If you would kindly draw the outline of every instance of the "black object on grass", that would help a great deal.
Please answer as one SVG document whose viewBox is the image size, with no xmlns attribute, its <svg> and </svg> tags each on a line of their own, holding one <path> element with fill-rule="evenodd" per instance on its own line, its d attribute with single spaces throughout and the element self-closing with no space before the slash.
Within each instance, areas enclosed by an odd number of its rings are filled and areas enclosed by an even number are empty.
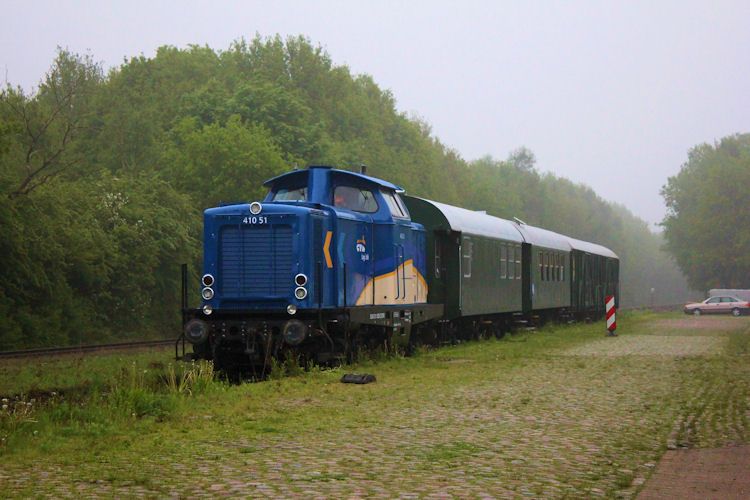
<svg viewBox="0 0 750 500">
<path fill-rule="evenodd" d="M 352 373 L 346 374 L 341 378 L 341 383 L 366 384 L 371 383 L 376 381 L 376 377 L 371 374 L 357 374 Z"/>
</svg>

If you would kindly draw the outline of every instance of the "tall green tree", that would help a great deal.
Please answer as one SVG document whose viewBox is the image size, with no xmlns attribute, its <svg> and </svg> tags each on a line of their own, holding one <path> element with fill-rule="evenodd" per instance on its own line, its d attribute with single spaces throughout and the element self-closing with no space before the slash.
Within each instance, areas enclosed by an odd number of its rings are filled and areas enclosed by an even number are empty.
<svg viewBox="0 0 750 500">
<path fill-rule="evenodd" d="M 690 149 L 688 159 L 676 176 L 669 178 L 662 191 L 668 211 L 662 224 L 668 248 L 694 288 L 698 289 L 721 288 L 750 288 L 750 134 L 739 134 L 726 137 L 713 144 L 702 144 Z"/>
<path fill-rule="evenodd" d="M 9 85 L 0 92 L 0 115 L 8 128 L 12 127 L 16 137 L 15 147 L 11 149 L 12 157 L 5 160 L 12 164 L 10 169 L 12 173 L 8 193 L 11 198 L 26 195 L 66 171 L 81 164 L 81 157 L 75 150 L 74 144 L 76 139 L 84 130 L 91 111 L 91 96 L 102 79 L 101 69 L 90 56 L 81 56 L 65 50 L 59 50 L 50 70 L 33 96 L 29 96 L 21 89 Z"/>
</svg>

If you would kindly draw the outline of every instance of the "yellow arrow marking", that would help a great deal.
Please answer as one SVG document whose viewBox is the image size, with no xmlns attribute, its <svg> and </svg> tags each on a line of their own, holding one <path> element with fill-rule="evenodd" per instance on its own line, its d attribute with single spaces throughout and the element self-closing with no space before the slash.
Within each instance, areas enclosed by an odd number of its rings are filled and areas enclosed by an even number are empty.
<svg viewBox="0 0 750 500">
<path fill-rule="evenodd" d="M 332 260 L 330 253 L 330 245 L 332 238 L 332 231 L 327 231 L 325 240 L 323 248 L 324 255 L 328 269 L 333 267 Z"/>
</svg>

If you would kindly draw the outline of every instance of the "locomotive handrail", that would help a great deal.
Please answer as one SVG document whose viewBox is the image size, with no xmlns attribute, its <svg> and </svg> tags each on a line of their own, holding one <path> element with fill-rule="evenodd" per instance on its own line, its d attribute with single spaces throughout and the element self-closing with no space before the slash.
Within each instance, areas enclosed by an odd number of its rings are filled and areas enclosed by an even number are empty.
<svg viewBox="0 0 750 500">
<path fill-rule="evenodd" d="M 405 249 L 403 245 L 399 244 L 400 252 L 400 260 L 399 267 L 401 267 L 401 281 L 402 285 L 401 288 L 403 292 L 403 297 L 399 296 L 399 298 L 405 299 L 407 294 L 406 291 L 406 281 L 405 256 Z"/>
<path fill-rule="evenodd" d="M 346 262 L 343 262 L 343 287 L 344 305 L 346 308 L 347 304 L 347 266 Z"/>
<path fill-rule="evenodd" d="M 402 277 L 403 299 L 406 299 L 407 294 L 406 287 L 406 280 L 405 255 L 405 249 L 403 245 L 400 245 L 401 249 L 401 257 L 402 273 Z"/>
<path fill-rule="evenodd" d="M 394 243 L 395 261 L 395 278 L 397 291 L 396 300 L 400 299 L 401 294 L 400 290 L 399 271 L 400 266 L 399 263 L 399 245 Z"/>
</svg>

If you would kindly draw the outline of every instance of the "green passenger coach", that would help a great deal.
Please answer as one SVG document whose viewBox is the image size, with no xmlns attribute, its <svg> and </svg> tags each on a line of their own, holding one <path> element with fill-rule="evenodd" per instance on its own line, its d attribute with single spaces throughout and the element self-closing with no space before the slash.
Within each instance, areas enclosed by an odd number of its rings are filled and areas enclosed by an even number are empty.
<svg viewBox="0 0 750 500">
<path fill-rule="evenodd" d="M 604 312 L 604 305 L 605 297 L 611 295 L 615 296 L 616 306 L 619 307 L 619 258 L 614 252 L 604 246 L 572 238 L 568 238 L 571 248 L 571 308 L 580 314 L 593 317 L 601 316 Z"/>
<path fill-rule="evenodd" d="M 528 225 L 519 221 L 516 226 L 523 237 L 527 251 L 527 257 L 523 262 L 528 266 L 529 282 L 529 289 L 524 295 L 524 313 L 554 309 L 567 309 L 571 306 L 570 281 L 568 265 L 571 248 L 567 237 L 545 229 Z"/>
<path fill-rule="evenodd" d="M 411 196 L 405 196 L 404 200 L 413 218 L 424 225 L 426 233 L 426 248 L 428 296 L 428 303 L 444 304 L 445 319 L 517 312 L 521 312 L 523 305 L 522 236 L 512 222 L 486 214 Z"/>
</svg>

